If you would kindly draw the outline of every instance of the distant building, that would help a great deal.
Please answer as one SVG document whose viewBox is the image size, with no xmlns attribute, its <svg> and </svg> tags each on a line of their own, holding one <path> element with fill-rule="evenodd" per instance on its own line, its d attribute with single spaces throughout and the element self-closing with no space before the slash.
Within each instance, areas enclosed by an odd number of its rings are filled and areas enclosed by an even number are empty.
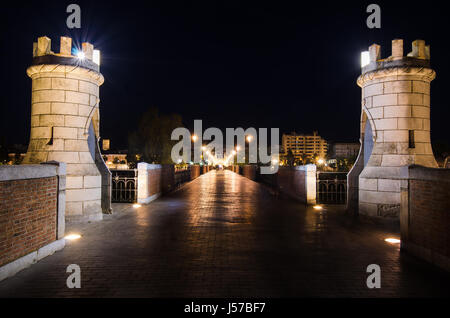
<svg viewBox="0 0 450 318">
<path fill-rule="evenodd" d="M 110 148 L 110 139 L 103 139 L 102 142 L 102 150 L 104 151 L 108 151 Z"/>
<path fill-rule="evenodd" d="M 102 142 L 102 157 L 106 164 L 109 169 L 118 170 L 120 170 L 129 169 L 127 159 L 128 150 L 116 150 L 110 149 L 110 139 L 103 139 Z"/>
<path fill-rule="evenodd" d="M 360 144 L 358 143 L 335 143 L 331 145 L 330 153 L 330 157 L 333 158 L 348 158 L 355 157 L 359 154 Z"/>
<path fill-rule="evenodd" d="M 110 151 L 103 151 L 102 154 L 104 160 L 109 169 L 118 170 L 128 169 L 127 155 L 127 151 L 123 150 L 116 151 L 112 150 L 108 150 Z"/>
<path fill-rule="evenodd" d="M 290 150 L 291 150 L 296 160 L 302 160 L 304 157 L 309 159 L 316 155 L 322 158 L 326 157 L 327 153 L 327 143 L 324 139 L 319 136 L 317 131 L 314 131 L 312 135 L 300 134 L 293 132 L 290 134 L 282 134 L 282 147 L 283 155 L 286 156 Z"/>
</svg>

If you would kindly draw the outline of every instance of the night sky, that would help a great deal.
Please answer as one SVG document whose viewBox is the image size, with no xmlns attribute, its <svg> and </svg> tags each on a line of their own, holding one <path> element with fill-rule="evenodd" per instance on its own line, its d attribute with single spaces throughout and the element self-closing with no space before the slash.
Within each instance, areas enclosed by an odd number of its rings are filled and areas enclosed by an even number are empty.
<svg viewBox="0 0 450 318">
<path fill-rule="evenodd" d="M 71 1 L 39 1 L 19 4 L 1 3 L 1 27 L 2 81 L 1 135 L 10 143 L 28 144 L 30 120 L 31 81 L 26 74 L 26 68 L 31 64 L 33 42 L 40 36 L 46 35 L 51 38 L 53 51 L 59 52 L 59 36 L 69 35 L 77 42 L 89 41 L 102 52 L 101 72 L 106 79 L 100 90 L 101 137 L 110 138 L 113 148 L 126 148 L 128 132 L 134 129 L 142 113 L 153 105 L 165 113 L 180 113 L 187 128 L 193 128 L 193 119 L 202 119 L 204 129 L 211 127 L 278 127 L 283 132 L 295 131 L 309 133 L 316 129 L 326 140 L 358 142 L 361 95 L 356 79 L 360 73 L 360 53 L 373 43 L 382 45 L 382 57 L 390 56 L 391 39 L 402 37 L 405 41 L 405 54 L 410 52 L 411 40 L 421 38 L 431 45 L 431 64 L 438 74 L 431 87 L 432 139 L 450 142 L 447 126 L 450 112 L 447 100 L 450 71 L 448 54 L 449 38 L 437 30 L 449 30 L 447 12 L 437 5 L 406 6 L 405 2 L 391 1 L 385 4 L 378 0 L 382 13 L 382 28 L 378 30 L 366 28 L 366 6 L 373 2 L 314 1 L 307 6 L 301 1 L 290 2 L 198 1 L 175 2 L 171 1 Z M 74 2 L 81 6 L 81 29 L 68 29 L 66 25 L 66 6 Z"/>
</svg>

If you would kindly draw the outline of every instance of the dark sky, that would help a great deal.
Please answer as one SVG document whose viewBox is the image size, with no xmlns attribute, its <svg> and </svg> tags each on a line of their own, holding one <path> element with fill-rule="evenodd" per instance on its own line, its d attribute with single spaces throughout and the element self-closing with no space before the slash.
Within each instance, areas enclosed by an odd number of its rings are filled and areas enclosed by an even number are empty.
<svg viewBox="0 0 450 318">
<path fill-rule="evenodd" d="M 390 56 L 390 41 L 395 38 L 405 39 L 405 53 L 409 52 L 412 39 L 421 38 L 431 45 L 431 62 L 438 75 L 432 84 L 432 140 L 450 140 L 446 127 L 450 113 L 447 99 L 449 78 L 448 37 L 436 30 L 448 30 L 447 12 L 431 1 L 421 6 L 407 5 L 401 1 L 377 2 L 382 8 L 382 28 L 378 30 L 368 29 L 365 22 L 368 15 L 365 11 L 369 2 L 325 1 L 312 1 L 308 5 L 303 1 L 282 2 L 278 1 L 161 1 L 70 1 L 40 2 L 1 5 L 2 102 L 1 119 L 1 135 L 6 137 L 8 143 L 27 143 L 29 138 L 31 81 L 25 74 L 32 57 L 32 43 L 40 36 L 46 35 L 53 39 L 53 51 L 59 51 L 59 35 L 69 35 L 77 42 L 90 41 L 102 52 L 101 71 L 106 79 L 100 91 L 101 132 L 102 138 L 111 138 L 113 148 L 126 147 L 128 131 L 133 130 L 142 113 L 151 106 L 157 106 L 163 113 L 175 112 L 181 114 L 186 127 L 193 127 L 193 119 L 203 119 L 203 127 L 278 127 L 282 131 L 311 132 L 316 129 L 326 139 L 337 141 L 358 141 L 361 91 L 355 82 L 360 72 L 360 53 L 373 43 L 382 44 L 382 57 Z M 81 29 L 74 31 L 66 27 L 66 6 L 71 3 L 79 3 L 82 12 Z"/>
</svg>

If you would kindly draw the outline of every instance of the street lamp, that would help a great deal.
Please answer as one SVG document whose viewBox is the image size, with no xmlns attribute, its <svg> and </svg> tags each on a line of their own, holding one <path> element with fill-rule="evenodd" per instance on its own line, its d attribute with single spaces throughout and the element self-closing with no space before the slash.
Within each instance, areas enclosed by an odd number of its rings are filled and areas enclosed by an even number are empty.
<svg viewBox="0 0 450 318">
<path fill-rule="evenodd" d="M 83 60 L 85 57 L 85 53 L 82 51 L 78 51 L 77 55 L 78 59 Z"/>
<path fill-rule="evenodd" d="M 361 52 L 361 68 L 362 68 L 370 64 L 370 56 L 369 51 L 363 51 L 365 52 Z"/>
</svg>

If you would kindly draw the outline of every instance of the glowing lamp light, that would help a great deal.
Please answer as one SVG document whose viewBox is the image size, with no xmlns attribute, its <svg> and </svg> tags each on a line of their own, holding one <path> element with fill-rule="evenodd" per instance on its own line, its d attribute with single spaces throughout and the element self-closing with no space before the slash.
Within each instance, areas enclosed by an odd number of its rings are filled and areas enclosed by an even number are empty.
<svg viewBox="0 0 450 318">
<path fill-rule="evenodd" d="M 76 240 L 82 237 L 81 236 L 80 234 L 68 234 L 70 235 L 66 235 L 64 238 L 67 240 Z"/>
<path fill-rule="evenodd" d="M 386 238 L 385 241 L 391 244 L 400 244 L 401 241 L 399 239 L 393 238 Z"/>
<path fill-rule="evenodd" d="M 323 159 L 319 159 L 318 162 L 318 164 L 324 164 L 324 160 Z"/>
<path fill-rule="evenodd" d="M 196 135 L 192 135 L 192 139 L 195 143 L 198 139 L 198 136 Z"/>
<path fill-rule="evenodd" d="M 240 146 L 238 146 L 240 145 L 236 146 L 236 151 L 239 151 L 240 150 Z"/>
<path fill-rule="evenodd" d="M 315 205 L 314 204 L 313 209 L 318 210 L 322 210 L 323 208 L 323 207 L 319 205 Z"/>
<path fill-rule="evenodd" d="M 98 65 L 100 65 L 100 51 L 98 50 L 93 50 L 93 62 L 97 64 Z"/>
<path fill-rule="evenodd" d="M 247 139 L 248 142 L 251 142 L 253 138 L 253 136 L 249 135 L 248 135 L 246 139 Z"/>
<path fill-rule="evenodd" d="M 234 149 L 232 152 L 233 155 L 236 155 L 236 151 Z"/>
<path fill-rule="evenodd" d="M 205 148 L 207 147 L 203 146 L 201 147 L 202 151 L 205 151 L 207 149 Z"/>
<path fill-rule="evenodd" d="M 361 66 L 362 68 L 370 64 L 370 58 L 369 51 L 363 51 L 365 52 L 361 52 Z"/>
<path fill-rule="evenodd" d="M 78 51 L 77 54 L 78 59 L 83 60 L 85 57 L 85 53 L 82 51 Z"/>
<path fill-rule="evenodd" d="M 140 208 L 141 206 L 142 205 L 135 203 L 137 204 L 133 204 L 133 208 Z"/>
</svg>

